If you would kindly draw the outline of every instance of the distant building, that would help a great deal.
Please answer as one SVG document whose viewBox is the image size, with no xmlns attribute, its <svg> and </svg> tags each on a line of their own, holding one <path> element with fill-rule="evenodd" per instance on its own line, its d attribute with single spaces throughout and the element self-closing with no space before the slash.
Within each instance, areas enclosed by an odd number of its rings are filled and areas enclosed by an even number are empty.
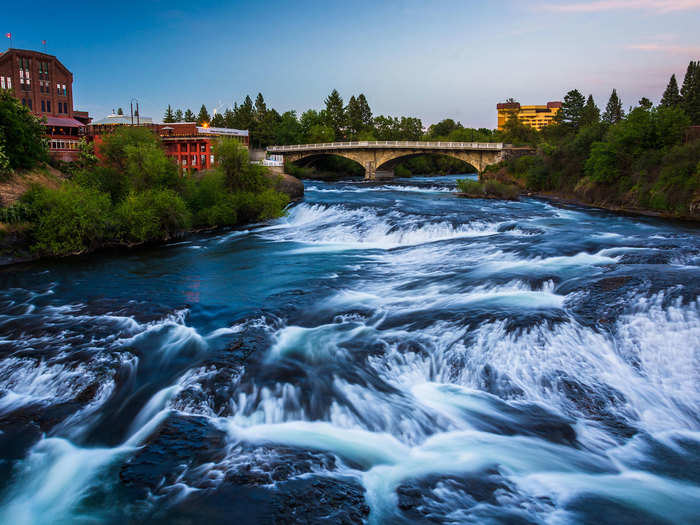
<svg viewBox="0 0 700 525">
<path fill-rule="evenodd" d="M 93 121 L 92 125 L 132 125 L 132 119 L 131 115 L 110 114 L 104 118 L 97 121 Z M 153 122 L 152 118 L 133 115 L 133 124 L 152 124 Z"/>
<path fill-rule="evenodd" d="M 556 115 L 562 107 L 562 103 L 557 101 L 549 102 L 545 105 L 521 105 L 516 102 L 497 103 L 498 130 L 502 130 L 506 122 L 511 114 L 515 113 L 520 122 L 538 130 L 552 123 Z"/>
<path fill-rule="evenodd" d="M 87 112 L 75 110 L 73 106 L 73 75 L 55 56 L 30 50 L 10 49 L 0 55 L 0 89 L 8 90 L 37 116 L 44 117 L 50 153 L 55 158 L 65 161 L 72 161 L 78 158 L 78 142 L 83 135 L 85 126 L 91 121 Z"/>
<path fill-rule="evenodd" d="M 198 171 L 212 168 L 215 162 L 213 151 L 213 144 L 220 137 L 229 137 L 239 141 L 249 149 L 249 132 L 245 130 L 199 126 L 194 122 L 176 123 L 152 123 L 148 117 L 141 117 L 140 127 L 145 127 L 150 129 L 160 137 L 167 155 L 175 160 L 179 167 L 185 170 Z M 96 143 L 98 155 L 103 136 L 113 131 L 119 125 L 130 125 L 131 116 L 111 115 L 91 124 L 88 128 L 88 135 Z"/>
</svg>

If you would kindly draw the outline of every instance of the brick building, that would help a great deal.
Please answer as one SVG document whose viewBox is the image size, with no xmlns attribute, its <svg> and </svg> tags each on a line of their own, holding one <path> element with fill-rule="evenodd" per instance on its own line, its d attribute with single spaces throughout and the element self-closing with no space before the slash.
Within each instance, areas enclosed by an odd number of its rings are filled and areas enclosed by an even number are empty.
<svg viewBox="0 0 700 525">
<path fill-rule="evenodd" d="M 179 167 L 184 170 L 197 171 L 209 169 L 214 164 L 213 143 L 220 137 L 226 137 L 238 140 L 248 148 L 249 144 L 249 134 L 247 130 L 240 130 L 225 128 L 213 128 L 206 126 L 197 126 L 195 122 L 173 123 L 154 123 L 148 122 L 141 122 L 140 126 L 150 129 L 160 137 L 167 155 L 175 160 Z M 98 155 L 102 137 L 122 125 L 129 125 L 130 117 L 114 118 L 109 116 L 88 126 L 88 134 L 95 142 Z M 150 120 L 147 116 L 141 118 Z"/>
<path fill-rule="evenodd" d="M 45 123 L 50 152 L 53 157 L 65 161 L 77 160 L 78 155 L 78 143 L 90 119 L 87 112 L 75 110 L 73 104 L 73 75 L 55 56 L 30 50 L 10 49 L 0 54 L 0 89 L 10 90 L 18 100 L 36 115 L 47 119 Z"/>
</svg>

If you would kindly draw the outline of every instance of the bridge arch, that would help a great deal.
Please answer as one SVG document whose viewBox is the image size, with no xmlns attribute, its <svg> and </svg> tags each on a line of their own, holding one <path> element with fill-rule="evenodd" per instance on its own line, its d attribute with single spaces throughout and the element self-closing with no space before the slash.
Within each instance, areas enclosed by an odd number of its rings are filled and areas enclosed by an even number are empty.
<svg viewBox="0 0 700 525">
<path fill-rule="evenodd" d="M 393 158 L 386 160 L 376 168 L 378 172 L 393 172 L 397 165 L 404 161 L 423 156 L 441 156 L 459 160 L 470 166 L 476 174 L 482 170 L 481 164 L 481 160 L 478 155 L 472 156 L 446 151 L 437 151 L 435 152 L 410 152 L 412 153 L 397 152 Z"/>
</svg>

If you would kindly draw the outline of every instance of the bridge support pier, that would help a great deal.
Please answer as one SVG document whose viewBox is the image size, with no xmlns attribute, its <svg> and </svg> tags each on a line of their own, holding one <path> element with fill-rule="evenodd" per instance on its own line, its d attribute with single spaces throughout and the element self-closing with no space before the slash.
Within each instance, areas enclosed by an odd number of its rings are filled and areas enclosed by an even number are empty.
<svg viewBox="0 0 700 525">
<path fill-rule="evenodd" d="M 394 170 L 390 168 L 389 169 L 377 170 L 376 166 L 374 161 L 369 161 L 365 163 L 365 180 L 385 180 L 394 178 Z"/>
</svg>

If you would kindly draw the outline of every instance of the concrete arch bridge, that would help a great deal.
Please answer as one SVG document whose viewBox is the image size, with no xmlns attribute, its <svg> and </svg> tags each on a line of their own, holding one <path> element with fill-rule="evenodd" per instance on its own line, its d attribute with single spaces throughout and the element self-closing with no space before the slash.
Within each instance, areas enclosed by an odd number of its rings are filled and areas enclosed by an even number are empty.
<svg viewBox="0 0 700 525">
<path fill-rule="evenodd" d="M 400 141 L 355 141 L 351 142 L 341 142 L 276 146 L 268 146 L 267 154 L 282 155 L 285 163 L 302 163 L 302 161 L 311 161 L 322 156 L 335 155 L 350 159 L 360 164 L 365 169 L 365 179 L 369 180 L 393 178 L 395 165 L 409 157 L 428 154 L 441 154 L 456 158 L 470 164 L 480 173 L 489 165 L 497 163 L 506 158 L 510 146 L 500 143 L 450 142 Z"/>
</svg>

